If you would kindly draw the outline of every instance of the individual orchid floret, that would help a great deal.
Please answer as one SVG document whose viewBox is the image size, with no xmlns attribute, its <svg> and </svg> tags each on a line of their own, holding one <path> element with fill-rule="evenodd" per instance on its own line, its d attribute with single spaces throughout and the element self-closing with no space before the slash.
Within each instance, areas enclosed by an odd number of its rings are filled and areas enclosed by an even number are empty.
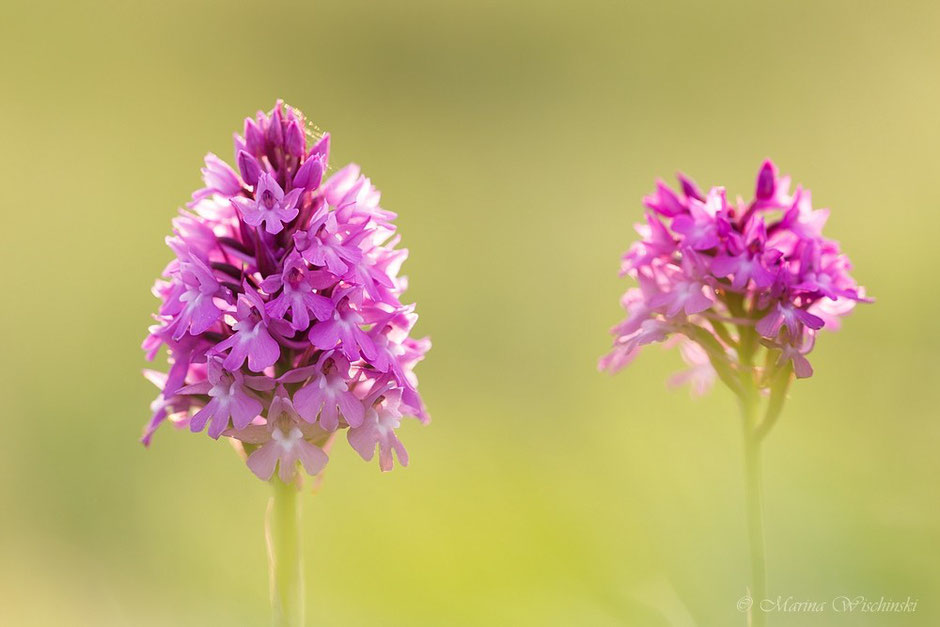
<svg viewBox="0 0 940 627">
<path fill-rule="evenodd" d="M 244 291 L 239 296 L 235 315 L 236 321 L 232 326 L 233 334 L 215 346 L 213 354 L 229 351 L 222 365 L 228 370 L 233 371 L 240 369 L 247 358 L 249 370 L 260 373 L 267 368 L 274 365 L 280 356 L 281 348 L 271 335 L 272 324 L 266 312 L 265 304 L 260 295 L 246 283 L 243 287 Z"/>
<path fill-rule="evenodd" d="M 147 376 L 161 389 L 143 438 L 147 444 L 163 422 L 238 441 L 252 471 L 264 480 L 276 474 L 284 481 L 293 480 L 296 467 L 317 475 L 327 461 L 323 449 L 340 429 L 362 429 L 369 415 L 377 417 L 351 440 L 361 455 L 366 434 L 390 450 L 402 447 L 393 433 L 404 414 L 428 421 L 414 369 L 431 346 L 428 340 L 413 338 L 414 305 L 400 302 L 407 283 L 397 275 L 408 251 L 399 247 L 392 213 L 381 208 L 379 192 L 354 164 L 331 174 L 329 169 L 330 135 L 310 136 L 302 113 L 279 102 L 273 110 L 245 119 L 243 133 L 235 136 L 233 167 L 210 152 L 202 170 L 204 186 L 193 194 L 193 200 L 174 220 L 167 242 L 174 256 L 152 290 L 161 303 L 143 347 L 150 360 L 167 347 L 168 373 Z"/>
<path fill-rule="evenodd" d="M 776 275 L 767 266 L 772 264 L 768 263 L 773 255 L 765 253 L 767 235 L 763 217 L 755 214 L 748 222 L 740 236 L 735 231 L 728 235 L 727 251 L 715 255 L 710 264 L 712 273 L 717 277 L 731 278 L 730 290 L 743 291 L 751 281 L 757 289 L 767 288 L 773 284 Z"/>
<path fill-rule="evenodd" d="M 268 277 L 262 284 L 262 288 L 269 294 L 280 293 L 265 305 L 268 316 L 280 319 L 290 310 L 290 325 L 296 331 L 302 331 L 310 327 L 310 313 L 319 321 L 325 321 L 333 317 L 334 305 L 332 300 L 320 293 L 333 286 L 338 280 L 328 272 L 310 270 L 300 254 L 295 249 L 285 259 L 282 272 Z"/>
<path fill-rule="evenodd" d="M 718 246 L 720 242 L 719 233 L 727 208 L 725 197 L 725 192 L 723 188 L 713 188 L 709 193 L 704 203 L 693 198 L 689 201 L 687 213 L 676 214 L 670 227 L 674 233 L 680 234 L 682 243 L 692 249 L 700 251 L 712 249 Z"/>
<path fill-rule="evenodd" d="M 153 435 L 159 426 L 166 421 L 179 425 L 185 424 L 189 419 L 191 411 L 196 404 L 191 397 L 177 394 L 165 395 L 161 392 L 150 406 L 152 417 L 145 427 L 141 441 L 148 446 Z M 149 369 L 145 369 L 143 373 L 145 378 L 152 383 L 159 389 L 163 390 L 167 388 L 168 374 Z"/>
<path fill-rule="evenodd" d="M 689 196 L 681 197 L 671 190 L 663 180 L 657 180 L 655 192 L 648 196 L 644 197 L 643 202 L 645 206 L 666 217 L 673 217 L 687 213 L 689 209 L 688 202 Z"/>
<path fill-rule="evenodd" d="M 215 195 L 226 197 L 238 194 L 242 188 L 242 184 L 238 176 L 232 168 L 213 153 L 208 153 L 205 159 L 205 165 L 201 170 L 205 187 L 193 193 L 191 207 L 203 199 Z"/>
<path fill-rule="evenodd" d="M 380 468 L 385 472 L 393 468 L 393 451 L 401 466 L 407 466 L 408 462 L 407 452 L 395 433 L 402 416 L 400 409 L 401 391 L 378 380 L 363 402 L 368 406 L 361 426 L 349 429 L 347 438 L 352 447 L 367 461 L 371 461 L 378 447 Z"/>
<path fill-rule="evenodd" d="M 251 389 L 252 385 L 259 391 L 272 389 L 273 383 L 269 378 L 246 375 L 238 370 L 233 372 L 225 369 L 220 357 L 210 357 L 207 366 L 207 380 L 183 387 L 179 390 L 178 394 L 201 395 L 209 396 L 210 401 L 190 418 L 190 429 L 195 432 L 201 431 L 208 421 L 210 425 L 208 434 L 216 440 L 231 424 L 236 429 L 243 429 L 262 413 L 263 404 Z"/>
<path fill-rule="evenodd" d="M 210 329 L 222 315 L 222 311 L 216 303 L 214 299 L 222 294 L 221 286 L 207 265 L 192 253 L 187 253 L 185 259 L 179 261 L 177 270 L 174 274 L 175 283 L 171 283 L 165 306 L 161 310 L 161 314 L 173 316 L 173 340 L 180 340 L 185 334 L 199 335 Z"/>
<path fill-rule="evenodd" d="M 824 320 L 810 313 L 803 308 L 789 301 L 778 301 L 773 304 L 770 311 L 756 322 L 755 329 L 761 336 L 771 339 L 776 338 L 781 328 L 785 327 L 790 337 L 801 336 L 803 329 L 818 330 L 824 327 Z"/>
<path fill-rule="evenodd" d="M 707 352 L 699 345 L 689 340 L 680 340 L 679 351 L 682 358 L 688 366 L 686 370 L 678 372 L 670 378 L 668 382 L 670 386 L 676 387 L 689 384 L 692 395 L 698 397 L 702 396 L 710 390 L 716 379 L 716 371 L 712 365 Z"/>
<path fill-rule="evenodd" d="M 618 371 L 630 364 L 643 346 L 654 343 L 664 341 L 674 329 L 667 321 L 651 318 L 642 321 L 636 330 L 628 334 L 619 335 L 615 340 L 614 347 L 609 353 L 602 358 L 599 365 L 601 369 L 613 372 Z"/>
<path fill-rule="evenodd" d="M 350 427 L 359 427 L 362 423 L 365 411 L 362 400 L 353 392 L 350 380 L 350 364 L 343 355 L 325 351 L 318 364 L 305 368 L 297 369 L 286 375 L 288 381 L 304 381 L 303 385 L 294 393 L 294 405 L 299 415 L 308 423 L 318 422 L 320 427 L 327 432 L 335 431 L 338 427 L 341 419 Z"/>
<path fill-rule="evenodd" d="M 714 290 L 710 284 L 710 279 L 699 268 L 701 264 L 698 255 L 689 250 L 683 258 L 681 268 L 663 267 L 661 276 L 667 283 L 666 287 L 648 300 L 649 308 L 662 312 L 668 318 L 673 318 L 680 314 L 691 315 L 702 312 L 712 307 L 715 301 Z"/>
<path fill-rule="evenodd" d="M 305 261 L 315 266 L 324 267 L 330 272 L 337 276 L 343 276 L 349 271 L 349 265 L 357 262 L 362 256 L 362 252 L 358 247 L 347 245 L 340 231 L 335 212 L 329 211 L 325 206 L 313 218 L 309 229 L 305 231 L 299 231 L 294 234 L 295 246 L 301 253 Z"/>
<path fill-rule="evenodd" d="M 779 368 L 790 366 L 796 378 L 807 378 L 813 375 L 813 368 L 805 355 L 809 353 L 812 349 L 816 338 L 815 334 L 807 329 L 802 335 L 798 337 L 792 343 L 789 339 L 780 346 L 780 351 L 779 356 L 775 365 Z M 767 340 L 761 340 L 766 346 Z M 776 348 L 773 344 L 769 344 L 771 347 Z"/>
<path fill-rule="evenodd" d="M 265 172 L 261 172 L 259 176 L 253 199 L 238 196 L 231 199 L 232 203 L 239 212 L 245 223 L 253 227 L 258 227 L 264 224 L 265 230 L 272 235 L 281 232 L 285 224 L 296 218 L 299 212 L 297 204 L 305 188 L 293 189 L 285 195 L 284 191 L 274 178 Z"/>
<path fill-rule="evenodd" d="M 369 334 L 362 329 L 363 319 L 359 311 L 354 306 L 352 301 L 356 296 L 349 288 L 335 290 L 333 298 L 335 304 L 330 319 L 316 323 L 310 328 L 309 339 L 312 345 L 321 350 L 332 350 L 338 346 L 349 361 L 356 361 L 362 356 L 366 359 L 371 360 L 375 358 L 377 354 L 375 345 Z"/>
<path fill-rule="evenodd" d="M 321 432 L 304 424 L 295 411 L 286 390 L 283 386 L 278 386 L 269 408 L 265 425 L 249 427 L 232 435 L 244 442 L 251 444 L 261 444 L 247 457 L 247 465 L 258 477 L 264 480 L 270 479 L 277 466 L 279 479 L 287 483 L 293 481 L 298 461 L 309 475 L 315 476 L 327 465 L 328 457 L 321 447 L 309 441 L 319 439 Z"/>
</svg>

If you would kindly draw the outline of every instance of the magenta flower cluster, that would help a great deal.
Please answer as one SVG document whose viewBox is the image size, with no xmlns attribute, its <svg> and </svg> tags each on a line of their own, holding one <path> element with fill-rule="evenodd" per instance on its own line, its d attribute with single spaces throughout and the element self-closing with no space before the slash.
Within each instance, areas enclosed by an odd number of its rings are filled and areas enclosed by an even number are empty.
<svg viewBox="0 0 940 627">
<path fill-rule="evenodd" d="M 800 379 L 814 372 L 807 358 L 819 329 L 837 329 L 840 317 L 851 311 L 857 302 L 869 300 L 850 274 L 851 265 L 837 243 L 821 234 L 829 211 L 812 209 L 810 192 L 798 186 L 791 194 L 789 177 L 781 177 L 773 163 L 767 160 L 759 170 L 753 200 L 728 202 L 724 188 L 714 187 L 704 194 L 692 180 L 680 174 L 678 193 L 659 181 L 655 192 L 644 199 L 647 220 L 636 227 L 641 237 L 623 257 L 621 275 L 633 277 L 639 286 L 629 289 L 621 300 L 628 317 L 611 330 L 615 338 L 613 350 L 600 361 L 600 369 L 616 371 L 630 363 L 644 345 L 664 341 L 677 342 L 690 370 L 679 374 L 673 381 L 692 383 L 694 391 L 704 392 L 718 375 L 734 390 L 744 371 L 756 372 L 758 387 L 766 387 L 773 373 L 793 373 Z M 760 348 L 767 349 L 763 362 L 757 360 Z"/>
<path fill-rule="evenodd" d="M 319 473 L 327 462 L 326 449 L 337 431 L 348 428 L 347 441 L 367 461 L 378 451 L 381 470 L 391 470 L 394 456 L 405 466 L 409 457 L 395 433 L 404 415 L 429 419 L 417 390 L 413 369 L 430 347 L 429 340 L 409 337 L 417 317 L 412 306 L 399 302 L 407 281 L 397 273 L 408 252 L 397 248 L 393 214 L 379 207 L 379 193 L 353 164 L 327 178 L 330 139 L 327 133 L 309 146 L 304 116 L 279 101 L 273 110 L 245 120 L 243 135 L 235 135 L 235 170 L 210 152 L 202 171 L 205 187 L 193 193 L 193 201 L 173 221 L 173 235 L 166 239 L 175 256 L 153 289 L 161 304 L 143 347 L 151 361 L 163 346 L 167 346 L 169 373 L 145 372 L 161 389 L 142 440 L 146 444 L 164 421 L 218 438 L 227 435 L 245 452 L 249 468 L 263 480 L 277 473 L 284 482 L 294 478 L 298 462 L 310 476 Z"/>
</svg>

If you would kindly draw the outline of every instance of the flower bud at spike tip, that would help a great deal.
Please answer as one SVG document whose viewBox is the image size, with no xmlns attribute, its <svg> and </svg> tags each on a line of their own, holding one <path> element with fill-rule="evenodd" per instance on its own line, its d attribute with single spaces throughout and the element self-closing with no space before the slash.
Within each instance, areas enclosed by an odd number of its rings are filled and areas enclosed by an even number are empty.
<svg viewBox="0 0 940 627">
<path fill-rule="evenodd" d="M 317 155 L 321 156 L 324 164 L 328 162 L 329 151 L 330 147 L 330 133 L 325 133 L 316 144 L 310 149 L 309 158 Z"/>
<path fill-rule="evenodd" d="M 292 120 L 289 124 L 287 129 L 286 148 L 288 153 L 296 157 L 303 157 L 305 150 L 305 140 L 304 133 L 297 120 Z"/>
<path fill-rule="evenodd" d="M 263 153 L 265 145 L 265 139 L 261 130 L 255 121 L 250 118 L 246 118 L 244 126 L 244 140 L 247 151 L 253 155 L 257 155 Z"/>
<path fill-rule="evenodd" d="M 763 164 L 757 178 L 756 191 L 755 195 L 758 200 L 768 200 L 774 196 L 776 185 L 776 174 L 774 165 L 770 160 L 766 160 Z"/>
<path fill-rule="evenodd" d="M 294 187 L 308 190 L 318 188 L 322 180 L 323 168 L 319 156 L 308 158 L 294 176 L 293 183 Z"/>
<path fill-rule="evenodd" d="M 255 157 L 243 150 L 238 153 L 237 162 L 241 176 L 245 183 L 253 187 L 257 185 L 261 173 L 261 169 Z"/>
</svg>

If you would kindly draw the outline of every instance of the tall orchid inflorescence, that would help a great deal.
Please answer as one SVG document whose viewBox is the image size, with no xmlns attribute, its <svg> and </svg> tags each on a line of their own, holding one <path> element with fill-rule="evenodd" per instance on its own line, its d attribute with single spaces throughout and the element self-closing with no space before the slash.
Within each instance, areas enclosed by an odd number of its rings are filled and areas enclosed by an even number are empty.
<svg viewBox="0 0 940 627">
<path fill-rule="evenodd" d="M 146 445 L 163 421 L 217 438 L 227 436 L 246 452 L 248 467 L 263 480 L 276 473 L 285 483 L 294 479 L 298 461 L 309 475 L 317 475 L 328 461 L 324 448 L 338 430 L 348 429 L 347 440 L 364 459 L 371 460 L 378 447 L 381 470 L 393 468 L 393 450 L 401 465 L 407 465 L 407 455 L 395 432 L 404 414 L 428 421 L 412 369 L 431 346 L 428 340 L 409 337 L 416 318 L 413 306 L 399 302 L 407 283 L 397 273 L 408 252 L 397 248 L 393 214 L 379 207 L 379 193 L 353 164 L 326 178 L 330 139 L 325 133 L 309 147 L 303 114 L 279 102 L 272 111 L 245 120 L 243 134 L 234 136 L 236 171 L 210 152 L 202 172 L 205 185 L 173 222 L 173 235 L 166 239 L 175 256 L 153 289 L 162 304 L 143 346 L 151 360 L 165 344 L 170 365 L 168 373 L 145 372 L 161 389 L 142 439 Z"/>
<path fill-rule="evenodd" d="M 613 328 L 614 349 L 600 361 L 601 370 L 617 371 L 630 363 L 644 345 L 677 337 L 682 357 L 692 367 L 674 380 L 692 382 L 694 391 L 703 392 L 717 376 L 739 395 L 750 382 L 762 390 L 794 373 L 797 378 L 809 377 L 813 371 L 807 358 L 819 329 L 838 329 L 840 317 L 851 311 L 857 302 L 868 300 L 849 272 L 851 265 L 836 242 L 821 235 L 829 210 L 812 208 L 810 192 L 798 186 L 791 194 L 789 177 L 780 177 L 774 164 L 766 160 L 758 174 L 754 199 L 729 203 L 724 188 L 716 187 L 703 194 L 691 179 L 679 174 L 680 192 L 675 193 L 659 180 L 656 191 L 644 199 L 647 220 L 636 227 L 641 237 L 623 257 L 621 275 L 634 278 L 639 286 L 628 290 L 621 299 L 628 318 Z"/>
<path fill-rule="evenodd" d="M 806 356 L 812 349 L 818 330 L 838 328 L 840 320 L 859 302 L 870 301 L 849 273 L 851 265 L 836 243 L 821 234 L 829 211 L 812 209 L 809 191 L 798 186 L 791 195 L 789 177 L 780 177 L 775 166 L 769 160 L 760 168 L 753 200 L 728 203 L 724 188 L 714 187 L 705 194 L 688 178 L 679 174 L 680 193 L 674 192 L 660 181 L 655 192 L 645 198 L 646 222 L 636 226 L 642 240 L 633 244 L 623 258 L 622 274 L 634 278 L 639 286 L 629 289 L 621 299 L 628 317 L 613 329 L 614 349 L 600 360 L 600 369 L 615 372 L 631 362 L 644 345 L 665 341 L 677 343 L 690 369 L 674 377 L 675 382 L 689 381 L 697 394 L 706 391 L 717 377 L 736 394 L 741 408 L 744 442 L 751 568 L 748 625 L 763 626 L 762 602 L 766 597 L 760 468 L 761 443 L 781 413 L 791 379 L 809 377 L 814 372 Z"/>
</svg>

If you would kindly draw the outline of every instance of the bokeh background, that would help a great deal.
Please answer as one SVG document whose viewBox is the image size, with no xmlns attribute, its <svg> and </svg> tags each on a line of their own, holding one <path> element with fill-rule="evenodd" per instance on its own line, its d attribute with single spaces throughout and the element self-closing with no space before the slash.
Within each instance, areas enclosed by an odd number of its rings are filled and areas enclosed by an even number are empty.
<svg viewBox="0 0 940 627">
<path fill-rule="evenodd" d="M 821 338 L 814 353 L 817 376 L 795 386 L 783 419 L 768 442 L 764 464 L 770 592 L 820 602 L 841 594 L 920 600 L 911 615 L 776 615 L 775 625 L 940 625 L 940 461 L 938 279 L 940 215 L 940 3 L 813 1 L 772 3 L 320 0 L 316 2 L 59 2 L 6 0 L 0 10 L 0 170 L 3 174 L 0 400 L 0 623 L 7 625 L 147 626 L 262 625 L 269 621 L 262 521 L 269 488 L 251 476 L 226 444 L 166 428 L 148 451 L 136 442 L 155 391 L 138 374 L 145 365 L 139 346 L 156 303 L 148 289 L 170 255 L 163 242 L 173 213 L 198 185 L 202 155 L 210 149 L 230 160 L 232 135 L 244 117 L 282 97 L 334 137 L 333 165 L 356 160 L 383 191 L 384 206 L 399 213 L 421 333 L 433 336 L 434 348 L 418 372 L 434 421 L 402 428 L 413 465 L 386 475 L 338 445 L 319 494 L 306 496 L 304 517 L 310 624 L 351 626 L 486 625 L 736 625 L 747 576 L 739 422 L 731 396 L 720 389 L 702 400 L 663 385 L 680 358 L 655 347 L 617 378 L 594 371 L 627 284 L 615 274 L 653 180 L 682 168 L 704 185 L 724 183 L 732 193 L 749 193 L 761 159 L 771 156 L 833 211 L 827 234 L 840 240 L 878 304 L 858 309 L 839 332 Z"/>
</svg>

